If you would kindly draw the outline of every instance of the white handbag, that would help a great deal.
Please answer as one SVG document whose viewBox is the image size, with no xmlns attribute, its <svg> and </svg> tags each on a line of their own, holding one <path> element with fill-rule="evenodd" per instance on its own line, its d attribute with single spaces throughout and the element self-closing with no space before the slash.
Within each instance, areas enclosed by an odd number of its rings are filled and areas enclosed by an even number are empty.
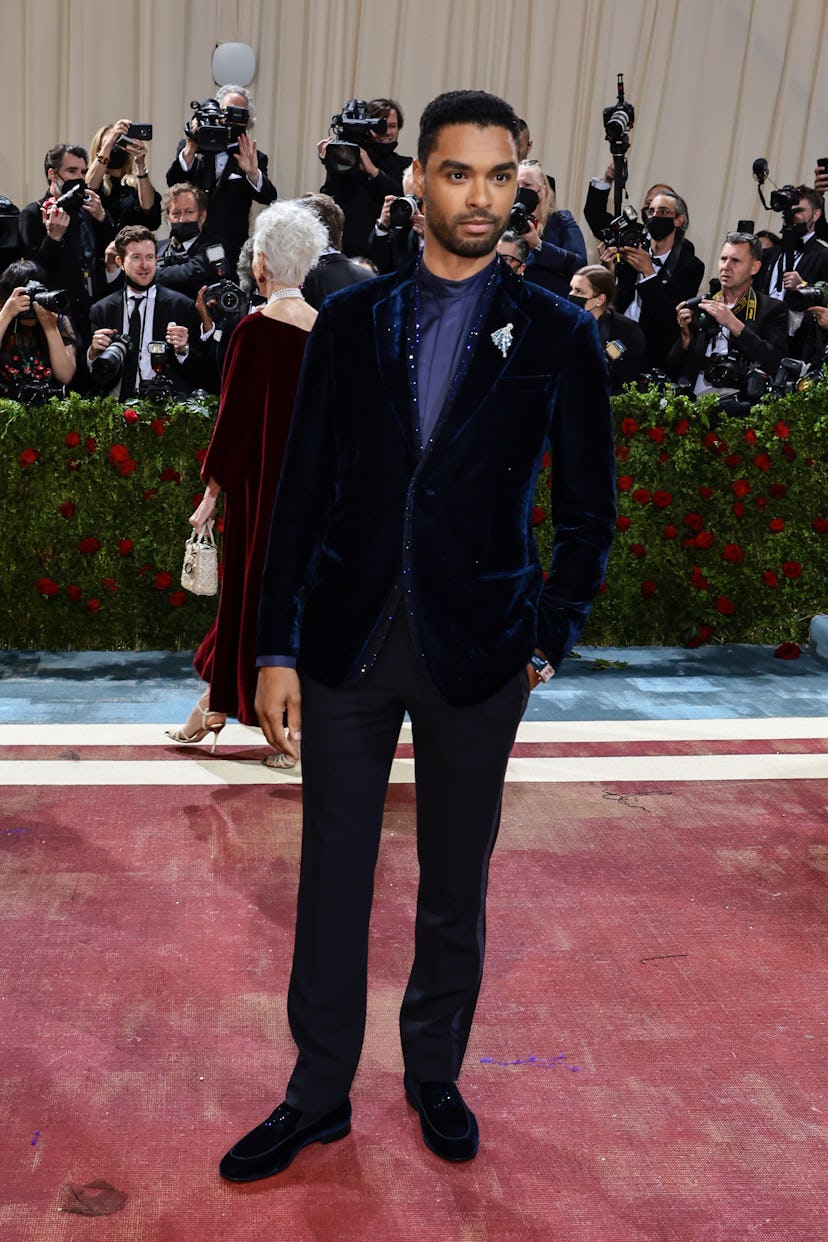
<svg viewBox="0 0 828 1242">
<path fill-rule="evenodd" d="M 205 596 L 215 595 L 218 589 L 217 548 L 212 532 L 213 523 L 208 521 L 201 533 L 194 531 L 186 543 L 184 560 L 181 575 L 181 587 L 196 595 Z"/>
</svg>

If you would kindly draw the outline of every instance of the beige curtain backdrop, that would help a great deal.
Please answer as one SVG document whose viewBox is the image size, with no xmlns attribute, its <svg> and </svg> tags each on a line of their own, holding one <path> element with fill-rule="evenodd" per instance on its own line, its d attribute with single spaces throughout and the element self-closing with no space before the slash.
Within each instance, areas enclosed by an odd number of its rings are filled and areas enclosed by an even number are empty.
<svg viewBox="0 0 828 1242">
<path fill-rule="evenodd" d="M 0 0 L 0 82 L 3 138 L 0 147 L 0 190 L 20 206 L 44 193 L 43 154 L 56 140 L 87 143 L 98 125 L 124 116 L 155 125 L 149 168 L 160 190 L 192 99 L 212 94 L 211 55 L 217 42 L 249 42 L 257 56 L 255 138 L 270 157 L 272 176 L 282 197 L 318 188 L 324 176 L 314 148 L 347 98 L 390 94 L 401 101 L 406 119 L 399 150 L 414 155 L 419 113 L 427 100 L 446 88 L 473 87 L 500 93 L 529 121 L 536 155 L 557 180 L 559 206 L 570 208 L 587 234 L 581 211 L 589 178 L 603 171 L 609 160 L 601 109 L 615 100 L 616 72 L 624 72 L 628 99 L 637 108 L 628 187 L 636 208 L 648 184 L 665 179 L 687 197 L 691 214 L 690 234 L 711 275 L 722 234 L 741 218 L 753 218 L 758 227 L 773 227 L 780 219 L 762 209 L 751 174 L 752 160 L 764 154 L 777 183 L 811 181 L 815 158 L 828 155 L 826 0 Z"/>
</svg>

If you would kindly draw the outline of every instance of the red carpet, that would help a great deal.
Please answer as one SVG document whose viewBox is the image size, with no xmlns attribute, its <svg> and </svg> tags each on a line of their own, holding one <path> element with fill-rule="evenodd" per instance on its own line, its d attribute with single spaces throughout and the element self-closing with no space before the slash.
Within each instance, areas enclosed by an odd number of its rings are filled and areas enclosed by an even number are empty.
<svg viewBox="0 0 828 1242">
<path fill-rule="evenodd" d="M 461 1085 L 481 1121 L 481 1154 L 469 1166 L 445 1166 L 422 1147 L 416 1117 L 404 1104 L 396 1020 L 411 951 L 414 860 L 411 787 L 401 775 L 389 791 L 373 926 L 371 1004 L 365 1054 L 353 1093 L 354 1131 L 343 1143 L 311 1147 L 284 1175 L 246 1188 L 222 1184 L 214 1168 L 224 1149 L 279 1102 L 293 1053 L 284 1015 L 299 842 L 299 787 L 258 767 L 256 748 L 209 751 L 49 743 L 0 747 L 3 800 L 0 821 L 0 951 L 3 1028 L 0 1236 L 4 1242 L 339 1242 L 741 1242 L 748 1239 L 818 1242 L 828 1237 L 828 970 L 825 949 L 828 906 L 827 747 L 804 736 L 738 743 L 740 721 L 714 741 L 628 742 L 543 742 L 541 728 L 521 734 L 514 765 L 546 765 L 507 785 L 502 832 L 491 874 L 488 969 Z M 558 762 L 618 763 L 625 752 L 652 768 L 647 781 L 560 779 Z M 795 764 L 784 779 L 704 779 L 704 765 L 746 762 Z M 165 768 L 168 783 L 110 783 L 97 775 L 108 760 Z M 239 753 L 248 759 L 244 784 L 218 784 L 211 773 Z M 667 762 L 696 765 L 692 780 L 672 779 Z M 92 1220 L 66 1208 L 111 1211 Z"/>
</svg>

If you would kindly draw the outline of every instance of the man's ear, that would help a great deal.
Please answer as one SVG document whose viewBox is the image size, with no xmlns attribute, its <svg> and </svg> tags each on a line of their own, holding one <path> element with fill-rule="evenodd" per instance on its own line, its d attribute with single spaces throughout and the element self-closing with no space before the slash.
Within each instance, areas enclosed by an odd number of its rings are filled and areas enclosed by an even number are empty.
<svg viewBox="0 0 828 1242">
<path fill-rule="evenodd" d="M 753 260 L 751 267 L 751 279 L 756 276 L 761 269 L 762 268 L 762 264 L 761 260 Z"/>
<path fill-rule="evenodd" d="M 412 166 L 413 196 L 421 200 L 423 199 L 424 195 L 423 191 L 424 187 L 424 170 L 423 166 L 418 159 L 414 159 Z"/>
<path fill-rule="evenodd" d="M 115 263 L 118 268 L 123 269 L 123 262 L 120 254 L 116 250 L 115 255 Z"/>
</svg>

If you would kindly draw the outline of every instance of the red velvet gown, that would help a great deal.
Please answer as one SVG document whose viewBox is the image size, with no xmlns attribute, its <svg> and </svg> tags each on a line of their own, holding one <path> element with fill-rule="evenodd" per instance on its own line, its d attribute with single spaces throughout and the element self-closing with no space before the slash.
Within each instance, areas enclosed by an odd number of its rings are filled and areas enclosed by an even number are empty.
<svg viewBox="0 0 828 1242">
<path fill-rule="evenodd" d="M 224 522 L 221 553 L 223 569 L 217 616 L 197 651 L 193 662 L 198 673 L 210 685 L 210 709 L 237 717 L 243 724 L 258 725 L 254 704 L 257 677 L 256 658 L 257 619 L 261 579 L 271 525 L 271 515 L 281 469 L 301 364 L 308 333 L 295 326 L 254 313 L 241 321 L 232 336 L 225 362 L 218 416 L 202 471 L 205 482 L 214 477 L 224 492 Z"/>
</svg>

